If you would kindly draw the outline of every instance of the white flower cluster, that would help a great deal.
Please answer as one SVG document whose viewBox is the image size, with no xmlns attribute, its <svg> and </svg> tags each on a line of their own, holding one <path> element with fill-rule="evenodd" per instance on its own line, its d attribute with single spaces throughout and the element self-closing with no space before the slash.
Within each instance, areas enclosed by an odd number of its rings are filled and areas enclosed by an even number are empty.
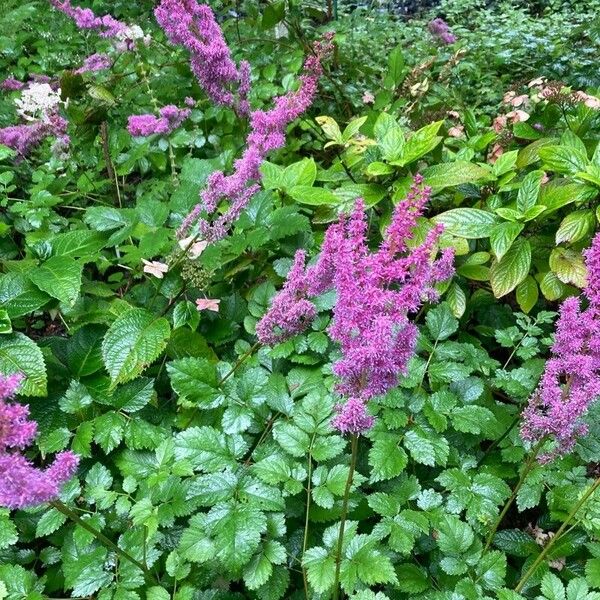
<svg viewBox="0 0 600 600">
<path fill-rule="evenodd" d="M 47 122 L 50 114 L 54 113 L 61 102 L 60 93 L 60 89 L 55 91 L 48 83 L 31 83 L 22 92 L 20 98 L 15 99 L 15 103 L 17 107 L 17 113 L 25 120 L 30 121 L 41 120 Z"/>
<path fill-rule="evenodd" d="M 141 27 L 137 25 L 130 25 L 116 34 L 117 43 L 115 47 L 117 51 L 121 52 L 133 49 L 137 41 L 141 40 L 144 45 L 149 45 L 151 41 L 151 37 L 145 34 Z"/>
</svg>

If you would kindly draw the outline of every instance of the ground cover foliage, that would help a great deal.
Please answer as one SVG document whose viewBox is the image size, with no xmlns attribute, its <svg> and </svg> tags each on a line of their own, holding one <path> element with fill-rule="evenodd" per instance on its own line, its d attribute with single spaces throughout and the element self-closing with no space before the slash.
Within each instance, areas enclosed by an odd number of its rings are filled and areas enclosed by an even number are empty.
<svg viewBox="0 0 600 600">
<path fill-rule="evenodd" d="M 492 2 L 449 0 L 416 9 L 395 3 L 210 1 L 210 9 L 190 0 L 9 2 L 0 15 L 0 599 L 95 598 L 102 600 L 231 600 L 254 599 L 591 600 L 600 598 L 600 360 L 597 343 L 600 318 L 598 211 L 600 179 L 599 2 Z"/>
</svg>

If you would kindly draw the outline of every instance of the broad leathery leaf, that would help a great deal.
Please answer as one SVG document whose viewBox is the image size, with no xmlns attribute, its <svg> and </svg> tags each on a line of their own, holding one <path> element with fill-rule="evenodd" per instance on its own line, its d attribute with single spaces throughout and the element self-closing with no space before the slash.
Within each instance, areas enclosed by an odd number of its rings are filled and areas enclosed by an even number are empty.
<svg viewBox="0 0 600 600">
<path fill-rule="evenodd" d="M 524 177 L 519 188 L 517 198 L 517 210 L 524 214 L 536 205 L 541 187 L 541 183 L 544 176 L 544 172 L 540 170 L 536 170 L 529 173 Z"/>
<path fill-rule="evenodd" d="M 56 256 L 49 259 L 30 273 L 30 279 L 37 287 L 51 296 L 66 304 L 73 306 L 79 295 L 82 281 L 82 265 L 70 256 Z"/>
<path fill-rule="evenodd" d="M 586 236 L 589 232 L 593 230 L 595 223 L 595 218 L 594 211 L 590 209 L 571 212 L 562 221 L 556 233 L 556 245 L 564 242 L 571 243 L 577 242 Z"/>
<path fill-rule="evenodd" d="M 438 190 L 448 187 L 455 186 L 467 183 L 475 183 L 488 181 L 494 179 L 489 169 L 476 164 L 464 161 L 457 161 L 430 166 L 424 169 L 422 173 L 426 184 Z"/>
<path fill-rule="evenodd" d="M 10 318 L 14 318 L 25 315 L 40 308 L 48 302 L 51 297 L 32 283 L 27 276 L 22 273 L 14 272 L 10 272 L 0 276 L 0 305 L 7 313 Z"/>
<path fill-rule="evenodd" d="M 551 269 L 562 283 L 568 284 L 572 284 L 580 288 L 585 287 L 587 274 L 585 265 L 581 253 L 575 250 L 560 247 L 553 250 L 550 255 L 549 264 Z"/>
<path fill-rule="evenodd" d="M 516 299 L 522 311 L 527 314 L 534 307 L 537 302 L 539 295 L 538 287 L 537 283 L 533 277 L 530 274 L 526 279 L 517 286 L 516 293 Z"/>
<path fill-rule="evenodd" d="M 529 240 L 523 239 L 518 239 L 512 246 L 502 259 L 493 263 L 490 272 L 490 280 L 495 297 L 499 298 L 507 294 L 516 288 L 528 275 L 531 264 L 531 246 Z"/>
<path fill-rule="evenodd" d="M 455 208 L 442 213 L 432 218 L 433 222 L 443 224 L 447 232 L 455 236 L 468 239 L 476 239 L 489 237 L 494 227 L 498 222 L 498 218 L 494 214 L 480 209 L 472 208 Z"/>
<path fill-rule="evenodd" d="M 170 324 L 165 318 L 159 317 L 144 309 L 138 308 L 131 308 L 117 318 L 106 333 L 102 346 L 102 354 L 105 366 L 111 377 L 112 386 L 132 380 L 141 374 L 146 367 L 159 357 L 165 348 L 170 334 Z"/>
<path fill-rule="evenodd" d="M 21 373 L 25 376 L 18 393 L 27 396 L 47 396 L 47 379 L 45 361 L 42 353 L 37 344 L 24 334 L 16 332 L 8 335 L 0 335 L 0 374 L 9 375 L 16 373 Z"/>
<path fill-rule="evenodd" d="M 497 260 L 501 260 L 504 255 L 510 248 L 515 240 L 524 228 L 523 223 L 508 222 L 504 222 L 493 226 L 490 235 L 490 246 Z"/>
</svg>

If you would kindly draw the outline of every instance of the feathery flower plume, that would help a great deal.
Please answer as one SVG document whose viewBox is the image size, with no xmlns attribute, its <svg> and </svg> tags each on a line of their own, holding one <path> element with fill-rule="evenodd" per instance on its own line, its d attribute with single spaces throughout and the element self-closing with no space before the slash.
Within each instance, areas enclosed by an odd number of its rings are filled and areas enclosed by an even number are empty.
<svg viewBox="0 0 600 600">
<path fill-rule="evenodd" d="M 451 31 L 448 24 L 444 20 L 440 18 L 436 18 L 429 22 L 428 27 L 429 30 L 432 35 L 437 38 L 443 43 L 447 45 L 451 44 L 457 41 L 456 37 Z"/>
<path fill-rule="evenodd" d="M 258 339 L 265 344 L 277 343 L 305 330 L 316 316 L 316 309 L 309 299 L 333 288 L 337 295 L 332 324 L 329 329 L 330 337 L 339 344 L 343 357 L 332 366 L 339 380 L 336 390 L 349 399 L 338 407 L 338 414 L 333 423 L 341 432 L 362 433 L 371 427 L 372 419 L 366 414 L 366 402 L 375 396 L 385 393 L 397 385 L 398 375 L 404 373 L 409 360 L 413 356 L 418 330 L 409 319 L 409 314 L 417 311 L 423 302 L 437 300 L 435 284 L 450 277 L 452 273 L 453 252 L 449 249 L 443 251 L 439 258 L 431 260 L 443 228 L 434 226 L 420 245 L 409 248 L 407 242 L 411 240 L 417 221 L 430 197 L 431 189 L 422 185 L 422 177 L 417 175 L 407 197 L 397 205 L 384 239 L 376 252 L 370 252 L 367 242 L 367 220 L 363 203 L 359 200 L 351 216 L 343 216 L 327 230 L 319 259 L 315 265 L 305 270 L 305 252 L 299 251 L 283 289 L 275 297 L 270 309 L 256 326 Z"/>
<path fill-rule="evenodd" d="M 32 506 L 51 500 L 57 497 L 63 484 L 75 474 L 79 459 L 74 453 L 68 451 L 57 454 L 53 463 L 44 470 L 36 468 L 21 452 L 31 444 L 37 433 L 37 423 L 28 420 L 29 411 L 27 406 L 7 402 L 17 391 L 24 378 L 20 373 L 7 376 L 0 374 L 0 506 L 14 509 Z"/>
<path fill-rule="evenodd" d="M 570 451 L 579 437 L 587 434 L 587 427 L 581 420 L 589 407 L 600 395 L 600 234 L 597 234 L 588 250 L 584 253 L 587 270 L 587 284 L 583 292 L 589 303 L 588 308 L 582 310 L 579 298 L 571 297 L 563 302 L 556 326 L 555 342 L 552 348 L 552 356 L 547 362 L 539 385 L 524 411 L 521 432 L 522 438 L 536 444 L 546 437 L 554 441 L 553 449 L 540 457 L 540 462 L 547 462 Z"/>
<path fill-rule="evenodd" d="M 191 113 L 191 109 L 180 109 L 173 105 L 167 105 L 159 110 L 159 118 L 152 114 L 134 115 L 129 116 L 127 128 L 130 134 L 134 136 L 146 137 L 155 134 L 167 135 L 180 126 L 183 122 Z"/>
<path fill-rule="evenodd" d="M 250 65 L 243 61 L 238 68 L 232 59 L 231 54 L 221 30 L 210 7 L 205 4 L 199 4 L 194 0 L 162 0 L 155 10 L 156 19 L 172 44 L 182 46 L 189 51 L 191 69 L 201 85 L 213 102 L 236 109 L 239 115 L 249 115 L 249 105 L 247 99 L 250 87 Z"/>
<path fill-rule="evenodd" d="M 333 34 L 326 34 L 324 41 L 319 41 L 314 44 L 314 54 L 306 59 L 298 90 L 276 98 L 274 102 L 274 107 L 267 111 L 259 110 L 253 111 L 250 116 L 250 132 L 247 138 L 247 145 L 242 157 L 235 161 L 233 174 L 226 175 L 221 171 L 214 172 L 208 179 L 205 190 L 201 194 L 201 201 L 184 220 L 178 233 L 180 237 L 185 237 L 194 223 L 199 219 L 199 227 L 202 238 L 212 243 L 226 236 L 233 222 L 237 219 L 259 187 L 255 182 L 260 178 L 259 168 L 269 152 L 285 145 L 285 128 L 310 106 L 316 94 L 318 81 L 322 73 L 321 61 L 332 51 L 331 41 Z M 212 221 L 200 217 L 203 211 L 208 217 L 217 213 L 217 208 L 222 200 L 228 201 L 228 209 Z"/>
<path fill-rule="evenodd" d="M 67 126 L 67 121 L 58 114 L 54 114 L 49 117 L 47 121 L 42 120 L 31 123 L 5 127 L 0 129 L 0 143 L 16 151 L 21 159 L 27 155 L 46 138 L 50 136 L 56 136 L 63 140 L 69 140 L 66 134 Z"/>
<path fill-rule="evenodd" d="M 95 72 L 111 68 L 112 60 L 107 54 L 101 53 L 95 53 L 85 58 L 83 65 L 74 71 L 75 74 L 82 74 L 88 72 Z"/>
<path fill-rule="evenodd" d="M 50 0 L 51 5 L 74 20 L 77 26 L 82 29 L 98 30 L 100 35 L 107 38 L 116 37 L 128 26 L 109 15 L 105 15 L 101 17 L 96 16 L 92 10 L 72 6 L 71 0 Z"/>
<path fill-rule="evenodd" d="M 7 77 L 9 78 L 4 79 L 0 85 L 0 88 L 6 91 L 17 91 L 22 89 L 25 87 L 24 83 L 12 77 Z"/>
</svg>

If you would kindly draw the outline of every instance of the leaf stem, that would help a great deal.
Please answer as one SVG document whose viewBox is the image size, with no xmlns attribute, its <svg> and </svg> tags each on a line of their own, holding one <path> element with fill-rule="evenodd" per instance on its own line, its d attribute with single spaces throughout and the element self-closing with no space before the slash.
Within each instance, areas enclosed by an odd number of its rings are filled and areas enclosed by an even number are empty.
<svg viewBox="0 0 600 600">
<path fill-rule="evenodd" d="M 494 525 L 487 537 L 483 552 L 487 552 L 492 542 L 494 536 L 497 530 L 517 496 L 527 476 L 532 469 L 536 458 L 545 439 L 543 439 L 534 447 L 521 473 L 519 480 Z"/>
<path fill-rule="evenodd" d="M 352 484 L 357 458 L 358 436 L 354 433 L 351 438 L 351 459 L 350 468 L 345 488 L 343 503 L 340 526 L 337 544 L 335 568 L 335 575 L 334 579 L 332 600 L 338 600 L 339 594 L 339 586 L 342 554 L 345 525 L 347 517 L 350 491 Z"/>
<path fill-rule="evenodd" d="M 309 591 L 306 567 L 304 565 L 304 557 L 307 549 L 308 541 L 309 518 L 311 502 L 311 495 L 312 491 L 311 487 L 312 469 L 312 453 L 313 445 L 315 440 L 316 434 L 313 434 L 308 451 L 308 466 L 307 470 L 308 474 L 307 483 L 307 496 L 305 516 L 305 521 L 302 552 L 302 572 L 305 592 L 306 600 L 309 600 Z"/>
<path fill-rule="evenodd" d="M 561 536 L 571 521 L 584 504 L 588 501 L 600 485 L 600 477 L 598 477 L 573 508 L 554 536 L 548 542 L 540 554 L 522 577 L 515 588 L 516 593 L 520 593 L 528 580 L 537 569 L 555 543 Z"/>
<path fill-rule="evenodd" d="M 79 515 L 74 511 L 59 500 L 55 500 L 48 503 L 78 525 L 90 533 L 101 543 L 121 557 L 133 564 L 143 572 L 147 580 L 153 583 L 152 576 L 147 567 L 121 548 L 101 532 L 85 521 L 81 519 Z"/>
</svg>

